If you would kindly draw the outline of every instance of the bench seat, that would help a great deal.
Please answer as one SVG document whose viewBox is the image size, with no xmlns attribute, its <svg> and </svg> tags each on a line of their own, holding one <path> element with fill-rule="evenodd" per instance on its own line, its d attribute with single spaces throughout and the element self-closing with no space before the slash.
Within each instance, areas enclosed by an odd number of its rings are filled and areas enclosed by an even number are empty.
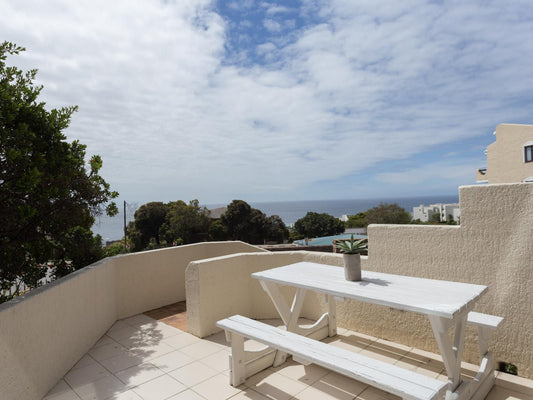
<svg viewBox="0 0 533 400">
<path fill-rule="evenodd" d="M 472 311 L 468 313 L 467 320 L 468 323 L 483 328 L 491 330 L 496 330 L 499 325 L 503 320 L 504 318 Z"/>
<path fill-rule="evenodd" d="M 291 355 L 297 361 L 304 364 L 315 364 L 401 397 L 405 399 L 418 400 L 429 400 L 443 397 L 447 387 L 447 383 L 389 364 L 343 349 L 271 326 L 239 315 L 235 315 L 217 322 L 217 326 L 225 330 L 232 342 L 232 375 L 231 382 L 235 387 L 245 381 L 246 373 L 243 368 L 246 361 L 244 357 L 237 355 L 244 352 L 233 346 L 236 342 L 240 347 L 243 343 L 242 338 L 252 339 Z"/>
</svg>

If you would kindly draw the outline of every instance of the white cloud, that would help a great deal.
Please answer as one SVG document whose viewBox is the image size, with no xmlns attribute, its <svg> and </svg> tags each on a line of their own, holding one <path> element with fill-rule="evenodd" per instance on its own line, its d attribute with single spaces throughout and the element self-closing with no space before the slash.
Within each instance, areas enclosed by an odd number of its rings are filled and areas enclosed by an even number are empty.
<svg viewBox="0 0 533 400">
<path fill-rule="evenodd" d="M 266 14 L 268 15 L 285 14 L 290 12 L 294 10 L 288 7 L 275 4 L 263 3 L 262 5 L 267 8 L 266 9 Z"/>
<path fill-rule="evenodd" d="M 305 2 L 300 14 L 317 13 L 324 21 L 286 33 L 290 39 L 283 42 L 266 39 L 255 50 L 257 54 L 266 55 L 267 65 L 229 64 L 224 53 L 230 27 L 207 0 L 181 0 L 172 4 L 153 1 L 35 2 L 7 0 L 0 15 L 0 36 L 27 47 L 27 53 L 13 60 L 27 68 L 39 68 L 38 79 L 45 87 L 42 95 L 50 107 L 77 104 L 81 106 L 66 134 L 87 144 L 89 154 L 100 154 L 104 161 L 103 174 L 125 198 L 139 201 L 199 198 L 203 202 L 223 202 L 239 197 L 247 200 L 298 199 L 302 196 L 325 198 L 316 182 L 337 179 L 371 168 L 388 160 L 407 158 L 441 145 L 489 132 L 499 123 L 530 118 L 530 105 L 524 103 L 533 86 L 533 75 L 523 57 L 533 51 L 531 22 L 510 5 L 430 4 L 416 6 L 410 2 L 358 1 Z M 430 172 L 441 168 L 445 176 L 453 176 L 468 166 L 464 176 L 473 174 L 469 160 L 455 166 L 452 162 L 412 171 L 379 174 L 380 183 L 398 182 L 425 185 Z M 267 18 L 264 26 L 274 32 L 291 27 Z M 230 3 L 238 9 L 251 8 L 249 1 Z M 247 52 L 236 52 L 234 60 L 242 61 Z"/>
<path fill-rule="evenodd" d="M 250 9 L 250 8 L 254 7 L 254 0 L 236 0 L 228 2 L 227 6 L 232 9 L 237 11 Z"/>
<path fill-rule="evenodd" d="M 278 22 L 272 19 L 265 19 L 263 22 L 264 27 L 269 31 L 272 32 L 279 32 L 283 30 L 283 29 L 282 25 Z"/>
<path fill-rule="evenodd" d="M 386 184 L 414 187 L 420 186 L 420 184 L 433 187 L 446 186 L 447 182 L 451 181 L 455 187 L 462 184 L 472 184 L 475 176 L 475 172 L 479 165 L 472 163 L 466 163 L 456 164 L 455 162 L 439 161 L 432 163 L 427 163 L 422 166 L 394 172 L 381 173 L 376 176 L 377 180 Z"/>
</svg>

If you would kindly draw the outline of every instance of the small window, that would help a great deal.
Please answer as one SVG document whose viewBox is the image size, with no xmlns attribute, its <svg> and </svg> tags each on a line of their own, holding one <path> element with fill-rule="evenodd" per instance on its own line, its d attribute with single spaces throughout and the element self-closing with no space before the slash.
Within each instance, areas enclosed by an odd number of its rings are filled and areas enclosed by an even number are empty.
<svg viewBox="0 0 533 400">
<path fill-rule="evenodd" d="M 527 162 L 533 162 L 533 145 L 529 145 L 524 147 L 524 161 Z"/>
</svg>

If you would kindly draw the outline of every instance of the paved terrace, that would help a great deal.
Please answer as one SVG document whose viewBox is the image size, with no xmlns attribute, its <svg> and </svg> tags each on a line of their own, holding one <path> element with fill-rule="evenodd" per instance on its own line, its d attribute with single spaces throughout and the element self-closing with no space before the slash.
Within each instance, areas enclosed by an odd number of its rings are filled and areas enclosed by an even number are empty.
<svg viewBox="0 0 533 400">
<path fill-rule="evenodd" d="M 229 367 L 228 358 L 230 348 L 222 332 L 203 339 L 187 333 L 185 303 L 181 302 L 129 318 L 117 321 L 83 358 L 68 372 L 46 396 L 45 400 L 115 399 L 126 400 L 222 400 L 226 399 L 281 400 L 297 399 L 304 400 L 339 400 L 350 399 L 373 400 L 393 400 L 397 397 L 314 365 L 303 366 L 290 360 L 278 368 L 271 368 L 249 378 L 244 384 L 235 389 L 229 385 Z M 439 355 L 340 328 L 337 336 L 327 340 L 332 344 L 417 371 L 446 381 L 443 364 Z M 495 386 L 488 395 L 487 400 L 533 400 L 533 381 L 498 372 Z M 474 376 L 475 366 L 463 363 L 463 376 Z M 280 326 L 280 320 L 262 321 Z M 259 344 L 249 341 L 246 345 L 252 347 Z"/>
</svg>

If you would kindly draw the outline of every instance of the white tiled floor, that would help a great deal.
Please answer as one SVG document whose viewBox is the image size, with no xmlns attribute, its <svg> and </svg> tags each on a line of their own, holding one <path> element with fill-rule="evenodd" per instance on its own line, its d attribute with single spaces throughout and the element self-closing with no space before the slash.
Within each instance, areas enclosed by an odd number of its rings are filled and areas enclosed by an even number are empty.
<svg viewBox="0 0 533 400">
<path fill-rule="evenodd" d="M 229 347 L 222 332 L 203 340 L 180 330 L 143 315 L 139 315 L 117 322 L 95 345 L 57 384 L 44 399 L 49 400 L 111 400 L 246 400 L 297 400 L 397 400 L 397 397 L 332 372 L 315 365 L 304 366 L 289 360 L 280 367 L 267 369 L 249 378 L 238 389 L 229 385 Z M 326 340 L 334 345 L 372 356 L 444 380 L 442 363 L 436 355 L 339 328 L 340 335 Z M 497 386 L 489 393 L 487 400 L 533 400 L 533 393 L 526 392 L 522 393 Z"/>
</svg>

